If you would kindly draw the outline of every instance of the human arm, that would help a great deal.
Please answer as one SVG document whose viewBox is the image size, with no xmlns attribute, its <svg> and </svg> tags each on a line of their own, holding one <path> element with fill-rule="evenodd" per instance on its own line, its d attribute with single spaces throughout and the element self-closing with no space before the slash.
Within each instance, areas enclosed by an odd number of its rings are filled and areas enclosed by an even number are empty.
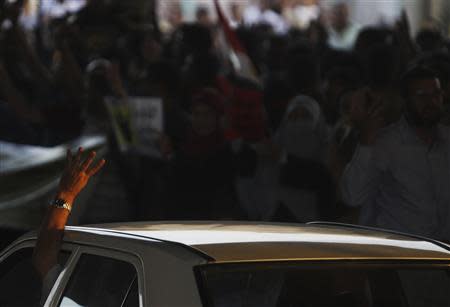
<svg viewBox="0 0 450 307">
<path fill-rule="evenodd" d="M 113 63 L 107 67 L 106 76 L 109 83 L 111 87 L 113 94 L 117 97 L 122 99 L 126 101 L 128 97 L 128 95 L 123 83 L 122 77 L 120 71 L 120 67 L 118 63 Z"/>
<path fill-rule="evenodd" d="M 42 113 L 39 109 L 31 107 L 26 99 L 20 92 L 13 83 L 13 82 L 6 67 L 4 65 L 0 58 L 0 93 L 3 95 L 5 103 L 20 117 L 25 120 L 34 123 L 42 123 L 46 121 Z"/>
<path fill-rule="evenodd" d="M 60 63 L 56 72 L 58 77 L 59 82 L 63 88 L 70 97 L 74 97 L 73 101 L 81 101 L 83 98 L 83 94 L 85 89 L 82 70 L 78 64 L 72 51 L 69 46 L 67 41 L 63 41 L 58 49 L 55 53 L 54 58 L 58 60 Z"/>
<path fill-rule="evenodd" d="M 394 35 L 396 39 L 396 45 L 399 50 L 401 55 L 400 60 L 400 68 L 406 68 L 407 64 L 411 62 L 416 56 L 418 52 L 417 48 L 411 37 L 411 29 L 409 19 L 407 14 L 405 10 L 403 10 L 399 18 L 396 22 L 394 28 Z"/>
<path fill-rule="evenodd" d="M 349 205 L 355 207 L 361 206 L 375 199 L 376 195 L 381 179 L 383 171 L 386 167 L 387 161 L 385 146 L 383 143 L 378 141 L 378 134 L 380 130 L 384 125 L 384 119 L 383 115 L 384 111 L 382 104 L 378 102 L 373 102 L 377 99 L 373 97 L 368 89 L 362 89 L 354 94 L 353 103 L 362 108 L 358 110 L 353 106 L 351 111 L 359 115 L 350 115 L 351 118 L 358 118 L 357 123 L 354 123 L 359 132 L 359 141 L 352 158 L 349 163 L 345 166 L 340 182 L 342 196 L 344 201 Z"/>
<path fill-rule="evenodd" d="M 45 88 L 50 88 L 54 81 L 54 77 L 50 70 L 47 68 L 41 60 L 31 44 L 28 41 L 25 33 L 23 29 L 18 25 L 14 25 L 11 29 L 11 33 L 15 47 L 21 59 L 27 66 L 33 76 L 33 80 L 37 86 Z"/>
<path fill-rule="evenodd" d="M 57 264 L 57 258 L 62 242 L 64 228 L 67 222 L 73 203 L 78 195 L 88 182 L 90 178 L 96 174 L 103 166 L 105 162 L 103 159 L 93 166 L 92 163 L 97 153 L 91 151 L 86 159 L 81 158 L 83 151 L 81 147 L 74 157 L 68 149 L 65 169 L 61 178 L 55 199 L 62 199 L 69 205 L 70 209 L 59 208 L 52 206 L 49 208 L 40 228 L 36 245 L 33 254 L 33 265 L 40 276 L 43 280 L 53 266 Z"/>
<path fill-rule="evenodd" d="M 344 202 L 350 206 L 355 207 L 360 207 L 372 201 L 376 196 L 376 192 L 381 178 L 381 174 L 374 165 L 373 156 L 373 148 L 370 146 L 366 146 L 359 144 L 352 159 L 345 168 L 341 178 L 341 191 Z"/>
</svg>

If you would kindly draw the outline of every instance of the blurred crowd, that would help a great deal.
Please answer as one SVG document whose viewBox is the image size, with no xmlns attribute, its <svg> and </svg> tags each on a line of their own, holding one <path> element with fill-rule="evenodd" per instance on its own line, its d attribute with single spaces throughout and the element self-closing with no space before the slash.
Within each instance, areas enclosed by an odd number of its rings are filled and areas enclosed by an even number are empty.
<svg viewBox="0 0 450 307">
<path fill-rule="evenodd" d="M 246 23 L 236 5 L 229 10 L 234 13 L 228 27 L 221 21 L 213 22 L 206 8 L 198 8 L 194 23 L 172 23 L 161 30 L 156 18 L 141 23 L 136 16 L 125 15 L 122 7 L 109 1 L 87 1 L 85 6 L 75 12 L 69 10 L 44 20 L 30 31 L 20 21 L 24 1 L 0 1 L 0 139 L 15 143 L 53 146 L 89 133 L 103 133 L 109 137 L 108 165 L 116 174 L 104 172 L 121 180 L 129 207 L 133 207 L 135 220 L 188 219 L 240 219 L 264 221 L 301 222 L 320 220 L 362 223 L 441 237 L 432 230 L 410 229 L 395 218 L 391 224 L 378 220 L 370 222 L 362 217 L 369 207 L 388 216 L 398 215 L 420 225 L 435 218 L 435 211 L 423 221 L 425 209 L 416 204 L 425 201 L 422 195 L 408 195 L 408 177 L 415 177 L 414 169 L 398 178 L 393 170 L 390 177 L 373 188 L 371 178 L 362 178 L 365 173 L 373 173 L 357 154 L 375 144 L 379 132 L 404 122 L 408 127 L 433 128 L 450 123 L 450 41 L 438 27 L 429 26 L 412 37 L 406 13 L 393 25 L 360 27 L 350 21 L 347 4 L 341 2 L 335 5 L 327 18 L 318 17 L 302 27 L 292 27 L 275 2 L 255 8 L 257 19 Z M 125 106 L 129 97 L 156 97 L 162 100 L 163 126 L 157 133 L 158 155 L 146 155 L 136 151 L 122 149 L 112 122 L 128 121 L 127 113 L 113 119 L 106 105 L 111 97 Z M 433 184 L 444 190 L 450 176 L 449 146 L 436 167 L 444 170 L 442 175 L 415 182 L 417 190 L 433 190 L 431 202 L 441 203 L 438 208 L 450 206 L 450 197 L 436 193 Z M 437 99 L 442 104 L 423 111 L 409 107 L 410 91 L 420 92 L 425 100 Z M 403 189 L 396 203 L 391 203 L 415 214 L 393 213 L 385 208 L 395 189 Z M 439 78 L 439 83 L 423 89 L 414 81 Z M 385 200 L 364 191 L 368 186 L 381 193 Z M 408 160 L 409 151 L 403 151 L 399 161 Z M 359 191 L 349 191 L 359 184 L 366 183 Z M 428 114 L 431 119 L 420 121 L 422 114 Z M 445 227 L 436 220 L 437 229 Z M 416 122 L 408 114 L 417 114 Z M 127 139 L 127 127 L 121 129 Z M 392 141 L 392 150 L 400 141 Z"/>
</svg>

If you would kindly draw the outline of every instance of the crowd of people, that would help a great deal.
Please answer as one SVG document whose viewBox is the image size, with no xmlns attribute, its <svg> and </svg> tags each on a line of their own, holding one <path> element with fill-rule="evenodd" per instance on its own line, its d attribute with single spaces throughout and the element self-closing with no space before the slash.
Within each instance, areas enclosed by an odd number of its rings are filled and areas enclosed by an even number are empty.
<svg viewBox="0 0 450 307">
<path fill-rule="evenodd" d="M 264 22 L 251 25 L 237 24 L 232 30 L 250 64 L 252 74 L 243 74 L 236 68 L 227 35 L 223 35 L 223 25 L 214 24 L 199 10 L 198 22 L 178 25 L 169 33 L 160 33 L 156 21 L 142 26 L 123 19 L 120 9 L 100 0 L 90 1 L 79 11 L 54 18 L 28 34 L 19 23 L 22 1 L 0 1 L 0 139 L 16 143 L 53 146 L 88 133 L 103 133 L 109 136 L 108 168 L 115 165 L 130 207 L 134 207 L 134 220 L 191 219 L 240 219 L 260 221 L 303 222 L 322 220 L 358 223 L 450 240 L 450 129 L 450 42 L 439 28 L 422 29 L 415 37 L 411 36 L 407 16 L 403 14 L 394 26 L 374 26 L 358 29 L 351 24 L 345 4 L 336 5 L 327 26 L 322 19 L 311 22 L 306 30 L 292 29 L 281 32 Z M 158 133 L 158 157 L 121 150 L 105 103 L 112 97 L 126 104 L 128 98 L 135 97 L 160 97 L 163 108 L 163 128 Z M 277 14 L 275 6 L 266 8 Z"/>
</svg>

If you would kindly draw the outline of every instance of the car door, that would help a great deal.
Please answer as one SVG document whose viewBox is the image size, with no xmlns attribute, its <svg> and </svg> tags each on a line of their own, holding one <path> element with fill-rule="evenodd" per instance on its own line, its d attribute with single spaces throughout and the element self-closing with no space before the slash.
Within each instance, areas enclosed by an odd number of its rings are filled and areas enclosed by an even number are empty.
<svg viewBox="0 0 450 307">
<path fill-rule="evenodd" d="M 81 246 L 72 262 L 60 276 L 60 280 L 52 290 L 45 306 L 71 307 L 80 306 L 106 306 L 133 307 L 144 306 L 145 293 L 144 292 L 142 265 L 138 258 L 134 255 L 110 249 Z"/>
</svg>

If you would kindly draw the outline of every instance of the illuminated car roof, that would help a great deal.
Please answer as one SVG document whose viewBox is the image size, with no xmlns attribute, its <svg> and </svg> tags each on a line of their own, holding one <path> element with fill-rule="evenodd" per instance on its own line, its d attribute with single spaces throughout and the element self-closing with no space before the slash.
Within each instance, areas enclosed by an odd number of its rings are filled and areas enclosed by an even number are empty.
<svg viewBox="0 0 450 307">
<path fill-rule="evenodd" d="M 329 225 L 285 224 L 238 222 L 138 222 L 136 223 L 125 223 L 94 225 L 87 227 L 66 227 L 71 231 L 114 233 L 114 235 L 123 235 L 175 243 L 195 249 L 208 256 L 216 262 L 309 260 L 370 259 L 405 259 L 450 260 L 450 252 L 443 246 L 427 240 L 388 232 L 363 229 L 356 227 L 348 227 Z"/>
</svg>

